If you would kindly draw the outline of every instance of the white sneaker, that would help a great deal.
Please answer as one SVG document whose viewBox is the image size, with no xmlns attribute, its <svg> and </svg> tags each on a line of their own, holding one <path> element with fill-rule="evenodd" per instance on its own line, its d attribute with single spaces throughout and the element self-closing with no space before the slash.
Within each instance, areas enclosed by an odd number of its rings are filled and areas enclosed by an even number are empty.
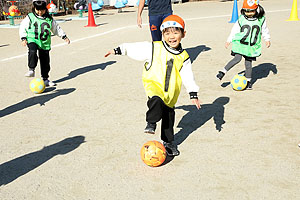
<svg viewBox="0 0 300 200">
<path fill-rule="evenodd" d="M 47 79 L 48 80 L 44 80 L 45 86 L 47 87 L 49 86 L 52 87 L 57 85 L 53 82 Z"/>
<path fill-rule="evenodd" d="M 35 75 L 35 71 L 31 70 L 29 70 L 25 75 L 25 77 L 34 77 Z"/>
</svg>

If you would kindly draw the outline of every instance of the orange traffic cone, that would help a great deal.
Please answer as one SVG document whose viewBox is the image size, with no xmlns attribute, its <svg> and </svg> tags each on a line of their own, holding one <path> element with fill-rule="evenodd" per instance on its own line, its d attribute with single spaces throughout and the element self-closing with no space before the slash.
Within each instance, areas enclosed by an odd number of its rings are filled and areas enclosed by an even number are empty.
<svg viewBox="0 0 300 200">
<path fill-rule="evenodd" d="M 287 20 L 285 21 L 298 21 L 299 20 L 298 17 L 297 1 L 298 0 L 293 0 L 292 10 L 291 11 L 290 18 Z"/>
<path fill-rule="evenodd" d="M 91 3 L 89 3 L 88 8 L 88 25 L 84 26 L 87 27 L 96 27 L 97 25 L 96 26 L 95 21 L 92 9 Z"/>
</svg>

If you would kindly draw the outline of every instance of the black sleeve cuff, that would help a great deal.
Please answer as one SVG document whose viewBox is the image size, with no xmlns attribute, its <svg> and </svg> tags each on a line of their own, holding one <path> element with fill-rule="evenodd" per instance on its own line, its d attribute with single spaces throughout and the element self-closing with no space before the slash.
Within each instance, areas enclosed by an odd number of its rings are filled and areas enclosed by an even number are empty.
<svg viewBox="0 0 300 200">
<path fill-rule="evenodd" d="M 67 36 L 65 34 L 62 38 L 63 40 L 67 38 Z"/>
<path fill-rule="evenodd" d="M 198 99 L 197 92 L 190 92 L 189 95 L 190 95 L 190 99 Z"/>
<path fill-rule="evenodd" d="M 118 47 L 114 49 L 115 56 L 116 55 L 122 55 L 120 47 Z"/>
<path fill-rule="evenodd" d="M 21 40 L 23 41 L 28 39 L 26 37 L 22 37 Z"/>
</svg>

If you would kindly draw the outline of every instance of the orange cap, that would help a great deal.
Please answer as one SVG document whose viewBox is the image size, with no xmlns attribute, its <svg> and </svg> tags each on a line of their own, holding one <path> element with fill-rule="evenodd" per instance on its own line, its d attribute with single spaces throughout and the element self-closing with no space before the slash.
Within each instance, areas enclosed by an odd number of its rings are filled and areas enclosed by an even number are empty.
<svg viewBox="0 0 300 200">
<path fill-rule="evenodd" d="M 244 0 L 243 5 L 242 9 L 243 8 L 244 9 L 248 9 L 253 10 L 257 9 L 259 2 L 259 0 Z"/>
<path fill-rule="evenodd" d="M 163 31 L 163 29 L 171 27 L 178 27 L 184 29 L 185 27 L 185 25 L 184 20 L 180 17 L 176 15 L 170 15 L 164 19 L 161 25 L 160 30 Z"/>
</svg>

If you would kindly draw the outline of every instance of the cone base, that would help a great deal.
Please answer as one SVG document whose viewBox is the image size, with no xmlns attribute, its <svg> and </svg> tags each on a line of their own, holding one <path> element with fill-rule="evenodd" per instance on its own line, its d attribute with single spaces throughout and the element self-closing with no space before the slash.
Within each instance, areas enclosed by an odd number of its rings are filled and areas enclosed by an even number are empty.
<svg viewBox="0 0 300 200">
<path fill-rule="evenodd" d="M 97 27 L 97 25 L 85 25 L 87 26 L 83 26 L 86 27 Z"/>
<path fill-rule="evenodd" d="M 297 18 L 291 18 L 287 20 L 285 21 L 299 21 L 299 19 Z"/>
</svg>

